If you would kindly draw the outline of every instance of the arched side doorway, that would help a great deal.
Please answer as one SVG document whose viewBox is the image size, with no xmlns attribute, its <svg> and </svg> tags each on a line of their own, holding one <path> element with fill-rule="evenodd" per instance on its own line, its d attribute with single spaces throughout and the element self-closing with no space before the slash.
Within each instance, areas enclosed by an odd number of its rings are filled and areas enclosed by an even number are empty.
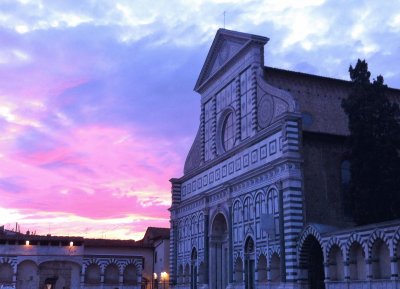
<svg viewBox="0 0 400 289">
<path fill-rule="evenodd" d="M 362 247 L 359 243 L 355 241 L 355 242 L 351 244 L 349 251 L 349 268 L 350 280 L 365 280 L 366 278 L 366 267 L 365 256 L 364 251 Z"/>
<path fill-rule="evenodd" d="M 197 252 L 196 248 L 194 248 L 192 249 L 191 258 L 191 275 L 190 288 L 193 289 L 197 289 Z"/>
<path fill-rule="evenodd" d="M 399 243 L 398 241 L 396 250 L 397 254 L 397 264 L 398 272 L 400 272 L 400 241 Z"/>
<path fill-rule="evenodd" d="M 330 282 L 331 281 L 343 281 L 344 277 L 344 271 L 343 256 L 341 248 L 337 245 L 333 245 L 329 251 L 328 254 L 329 277 Z"/>
<path fill-rule="evenodd" d="M 178 272 L 178 284 L 184 284 L 184 271 L 182 263 L 179 267 Z"/>
<path fill-rule="evenodd" d="M 95 285 L 99 285 L 101 282 L 101 273 L 100 266 L 97 264 L 93 263 L 86 267 L 84 281 L 87 284 Z"/>
<path fill-rule="evenodd" d="M 243 263 L 241 258 L 239 256 L 236 260 L 235 265 L 234 275 L 235 279 L 234 278 L 235 283 L 240 284 L 242 284 L 243 280 Z"/>
<path fill-rule="evenodd" d="M 136 266 L 134 265 L 136 264 L 130 264 L 126 266 L 123 272 L 123 282 L 124 286 L 135 285 L 139 284 L 138 283 L 138 271 Z"/>
<path fill-rule="evenodd" d="M 255 287 L 255 253 L 255 248 L 253 239 L 250 236 L 246 239 L 244 251 L 245 253 L 245 289 L 254 289 Z"/>
<path fill-rule="evenodd" d="M 280 258 L 278 254 L 277 253 L 273 253 L 270 263 L 270 278 L 271 282 L 280 282 L 281 280 L 280 262 Z"/>
<path fill-rule="evenodd" d="M 210 259 L 209 273 L 210 279 L 210 289 L 226 289 L 228 282 L 228 229 L 227 222 L 225 217 L 222 213 L 218 213 L 215 217 L 212 223 L 209 247 L 210 255 L 209 253 Z"/>
<path fill-rule="evenodd" d="M 52 289 L 75 288 L 80 287 L 80 276 L 81 268 L 79 264 L 73 262 L 67 261 L 47 261 L 40 264 L 38 268 L 39 278 L 39 288 L 49 287 Z"/>
<path fill-rule="evenodd" d="M 323 254 L 321 246 L 318 241 L 313 235 L 309 235 L 304 241 L 300 253 L 300 266 L 302 270 L 303 279 L 305 279 L 309 285 L 308 288 L 313 289 L 325 289 L 325 285 L 324 280 L 325 279 L 324 272 L 324 263 Z"/>
<path fill-rule="evenodd" d="M 199 266 L 198 275 L 199 276 L 198 283 L 203 284 L 205 284 L 206 280 L 205 279 L 205 272 L 206 268 L 205 267 L 204 262 L 201 262 Z"/>
<path fill-rule="evenodd" d="M 266 283 L 268 279 L 267 272 L 267 259 L 265 255 L 263 254 L 261 254 L 258 260 L 257 267 L 258 276 L 258 280 L 256 280 L 260 283 Z"/>
<path fill-rule="evenodd" d="M 188 263 L 185 266 L 184 281 L 185 279 L 184 283 L 186 284 L 190 284 L 190 267 Z"/>
<path fill-rule="evenodd" d="M 17 269 L 17 280 L 16 285 L 17 289 L 32 288 L 39 288 L 39 286 L 38 267 L 36 263 L 30 260 L 25 260 L 18 264 Z"/>
<path fill-rule="evenodd" d="M 13 269 L 10 263 L 0 263 L 0 284 L 9 285 L 11 285 L 13 282 Z"/>
<path fill-rule="evenodd" d="M 113 285 L 118 285 L 119 281 L 119 269 L 117 265 L 113 263 L 107 265 L 104 271 L 104 284 Z"/>
<path fill-rule="evenodd" d="M 372 247 L 372 274 L 374 279 L 390 279 L 391 272 L 390 269 L 390 255 L 388 246 L 387 246 L 383 240 L 379 239 L 377 239 L 374 243 Z"/>
</svg>

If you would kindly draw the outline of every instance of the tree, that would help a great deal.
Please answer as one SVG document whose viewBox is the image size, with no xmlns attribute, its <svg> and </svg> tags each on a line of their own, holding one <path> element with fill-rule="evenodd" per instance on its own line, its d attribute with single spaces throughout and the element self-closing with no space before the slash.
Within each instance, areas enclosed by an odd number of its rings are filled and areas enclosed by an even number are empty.
<svg viewBox="0 0 400 289">
<path fill-rule="evenodd" d="M 398 104 L 390 101 L 386 95 L 387 88 L 381 75 L 371 83 L 367 63 L 359 59 L 355 67 L 350 66 L 349 71 L 353 87 L 348 98 L 342 101 L 342 107 L 348 116 L 350 135 L 349 139 L 351 168 L 350 166 L 351 178 L 349 188 L 355 223 L 364 224 L 388 220 L 400 217 L 400 112 Z"/>
</svg>

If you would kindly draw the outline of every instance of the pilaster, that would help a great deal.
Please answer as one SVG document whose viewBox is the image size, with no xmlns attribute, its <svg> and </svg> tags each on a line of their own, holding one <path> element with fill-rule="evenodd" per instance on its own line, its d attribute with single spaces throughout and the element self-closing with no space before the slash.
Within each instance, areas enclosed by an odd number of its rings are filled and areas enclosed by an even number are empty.
<svg viewBox="0 0 400 289">
<path fill-rule="evenodd" d="M 328 262 L 324 262 L 323 264 L 324 268 L 324 281 L 325 283 L 329 282 L 330 278 L 329 273 L 329 264 Z"/>
<path fill-rule="evenodd" d="M 211 100 L 211 112 L 210 110 L 211 118 L 211 154 L 210 159 L 212 159 L 216 157 L 217 156 L 216 135 L 216 115 L 217 117 L 216 108 L 216 96 L 214 95 Z"/>
<path fill-rule="evenodd" d="M 293 177 L 288 177 L 282 181 L 282 195 L 283 207 L 281 212 L 279 213 L 283 215 L 284 223 L 284 245 L 286 276 L 286 282 L 296 282 L 298 278 L 297 255 L 297 239 L 304 226 L 303 213 L 303 198 L 302 183 L 301 179 Z M 283 158 L 299 158 L 299 141 L 300 135 L 298 121 L 298 116 L 294 115 L 284 121 L 282 132 L 282 144 Z M 299 162 L 291 162 L 286 164 L 288 166 L 294 171 L 300 171 L 300 166 Z"/>
<path fill-rule="evenodd" d="M 283 133 L 283 142 L 282 147 L 283 153 L 298 152 L 299 152 L 300 132 L 299 126 L 298 119 L 294 118 L 286 120 L 284 124 L 282 129 Z"/>
<path fill-rule="evenodd" d="M 396 257 L 392 257 L 390 260 L 391 277 L 391 280 L 397 280 L 398 276 L 399 276 L 398 272 L 400 268 L 398 268 L 397 263 L 397 259 Z"/>
<path fill-rule="evenodd" d="M 235 110 L 236 114 L 235 125 L 235 132 L 236 138 L 235 142 L 237 143 L 241 141 L 241 121 L 242 111 L 240 97 L 240 76 L 237 76 L 234 81 L 235 85 Z"/>
<path fill-rule="evenodd" d="M 366 276 L 368 281 L 371 281 L 373 279 L 372 270 L 372 260 L 371 258 L 367 258 L 366 261 Z"/>
<path fill-rule="evenodd" d="M 258 65 L 253 64 L 251 67 L 251 87 L 250 91 L 251 99 L 251 107 L 252 105 L 251 112 L 251 132 L 250 136 L 254 136 L 257 132 L 258 128 L 257 117 L 257 73 Z"/>
<path fill-rule="evenodd" d="M 203 102 L 201 105 L 200 125 L 200 144 L 201 148 L 200 157 L 200 162 L 203 163 L 205 162 L 205 122 L 205 105 Z"/>
<path fill-rule="evenodd" d="M 178 181 L 178 179 L 174 179 L 174 178 L 170 180 L 172 187 L 171 185 L 172 202 L 172 206 L 177 205 L 180 203 L 181 199 L 181 186 L 182 184 Z"/>
<path fill-rule="evenodd" d="M 102 268 L 101 276 L 100 277 L 101 289 L 105 288 L 104 287 L 104 272 Z"/>
<path fill-rule="evenodd" d="M 205 210 L 204 211 L 204 262 L 205 266 L 204 275 L 204 282 L 205 284 L 209 284 L 209 269 L 208 269 L 210 265 L 209 262 L 209 216 L 209 210 L 207 209 Z"/>
<path fill-rule="evenodd" d="M 282 212 L 284 219 L 284 235 L 286 279 L 287 282 L 294 282 L 298 279 L 297 257 L 298 253 L 296 248 L 298 237 L 304 225 L 303 220 L 303 201 L 302 184 L 300 180 L 292 179 L 287 179 L 282 182 L 283 208 Z"/>
<path fill-rule="evenodd" d="M 177 284 L 177 242 L 178 242 L 177 238 L 178 234 L 177 229 L 178 231 L 177 225 L 175 221 L 170 221 L 170 257 L 169 271 L 170 275 L 169 281 L 171 286 Z"/>
<path fill-rule="evenodd" d="M 85 269 L 87 268 L 83 268 L 81 271 L 80 276 L 80 288 L 84 288 L 85 280 Z"/>
<path fill-rule="evenodd" d="M 233 225 L 232 221 L 233 219 L 232 208 L 232 204 L 233 203 L 229 202 L 229 214 L 228 218 L 229 234 L 229 263 L 228 274 L 229 278 L 228 279 L 228 283 L 232 283 L 233 281 Z"/>
<path fill-rule="evenodd" d="M 350 264 L 349 261 L 346 261 L 342 264 L 344 264 L 344 280 L 348 282 L 350 281 L 350 266 L 349 268 Z"/>
</svg>

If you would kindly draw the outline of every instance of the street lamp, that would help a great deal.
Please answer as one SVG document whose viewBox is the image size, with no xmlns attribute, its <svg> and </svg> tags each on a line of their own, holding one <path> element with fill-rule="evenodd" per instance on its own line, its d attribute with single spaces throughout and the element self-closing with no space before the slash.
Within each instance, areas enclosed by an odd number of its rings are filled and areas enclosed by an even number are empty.
<svg viewBox="0 0 400 289">
<path fill-rule="evenodd" d="M 165 285 L 168 278 L 168 273 L 164 271 L 165 272 L 161 272 L 161 278 L 163 285 L 163 289 L 165 289 Z"/>
<path fill-rule="evenodd" d="M 157 280 L 158 282 L 157 277 L 158 279 L 157 273 L 153 273 L 153 280 L 154 278 L 153 283 L 153 289 L 158 289 L 158 287 Z"/>
</svg>

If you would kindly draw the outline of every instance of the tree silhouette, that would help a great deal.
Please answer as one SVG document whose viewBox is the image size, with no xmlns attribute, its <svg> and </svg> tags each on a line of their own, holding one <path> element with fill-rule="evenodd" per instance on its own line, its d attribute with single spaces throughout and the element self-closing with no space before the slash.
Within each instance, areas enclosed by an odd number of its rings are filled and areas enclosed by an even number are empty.
<svg viewBox="0 0 400 289">
<path fill-rule="evenodd" d="M 400 217 L 400 122 L 400 112 L 398 104 L 390 101 L 385 94 L 387 87 L 384 83 L 384 79 L 380 75 L 371 83 L 367 63 L 359 59 L 355 67 L 350 66 L 349 71 L 353 86 L 349 98 L 342 100 L 342 107 L 348 116 L 350 135 L 349 140 L 351 165 L 350 195 L 353 211 L 354 221 L 359 224 L 364 224 L 388 220 Z"/>
</svg>

